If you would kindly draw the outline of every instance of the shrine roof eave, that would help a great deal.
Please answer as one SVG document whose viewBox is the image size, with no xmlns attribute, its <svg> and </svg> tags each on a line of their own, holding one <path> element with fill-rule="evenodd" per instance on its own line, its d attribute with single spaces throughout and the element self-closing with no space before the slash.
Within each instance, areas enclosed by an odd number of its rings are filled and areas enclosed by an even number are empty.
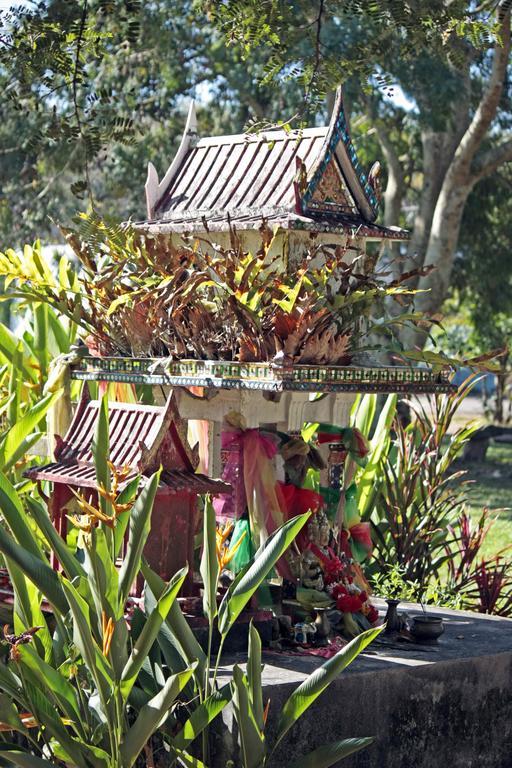
<svg viewBox="0 0 512 768">
<path fill-rule="evenodd" d="M 95 468 L 90 466 L 75 464 L 68 465 L 61 462 L 54 462 L 47 465 L 34 467 L 24 471 L 24 477 L 36 481 L 48 481 L 70 487 L 97 489 L 98 485 Z M 223 481 L 215 478 L 210 478 L 203 474 L 187 470 L 163 470 L 161 477 L 160 487 L 167 489 L 169 493 L 217 494 L 230 492 L 231 486 Z M 119 485 L 120 491 L 124 488 L 137 476 L 137 472 L 131 472 Z M 140 475 L 140 488 L 150 479 L 146 475 Z"/>
<path fill-rule="evenodd" d="M 241 209 L 237 211 L 198 211 L 186 216 L 140 221 L 133 224 L 136 230 L 142 233 L 152 235 L 191 235 L 197 233 L 224 232 L 233 227 L 240 231 L 258 231 L 263 226 L 286 231 L 305 231 L 319 233 L 343 234 L 353 238 L 362 238 L 374 241 L 386 240 L 407 241 L 410 237 L 410 232 L 399 227 L 387 227 L 352 217 L 339 214 L 330 214 L 323 217 L 310 217 L 286 210 L 264 210 Z"/>
</svg>

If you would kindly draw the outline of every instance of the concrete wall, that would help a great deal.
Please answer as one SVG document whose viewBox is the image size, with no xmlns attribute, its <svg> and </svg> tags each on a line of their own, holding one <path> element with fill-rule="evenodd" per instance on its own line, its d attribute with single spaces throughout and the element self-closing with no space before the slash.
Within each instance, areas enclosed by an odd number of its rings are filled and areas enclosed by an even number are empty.
<svg viewBox="0 0 512 768">
<path fill-rule="evenodd" d="M 340 768 L 512 768 L 512 622 L 468 613 L 443 611 L 447 631 L 438 645 L 429 647 L 397 642 L 393 645 L 373 645 L 365 655 L 358 658 L 322 695 L 291 730 L 276 752 L 270 768 L 285 768 L 294 759 L 328 742 L 356 736 L 375 736 L 375 742 L 371 747 L 340 762 Z M 288 657 L 268 654 L 265 672 L 265 701 L 270 697 L 269 734 L 271 734 L 283 704 L 299 682 L 319 664 L 313 657 Z M 215 768 L 223 766 L 236 738 L 236 729 L 231 712 L 226 711 L 223 735 L 217 737 Z"/>
</svg>

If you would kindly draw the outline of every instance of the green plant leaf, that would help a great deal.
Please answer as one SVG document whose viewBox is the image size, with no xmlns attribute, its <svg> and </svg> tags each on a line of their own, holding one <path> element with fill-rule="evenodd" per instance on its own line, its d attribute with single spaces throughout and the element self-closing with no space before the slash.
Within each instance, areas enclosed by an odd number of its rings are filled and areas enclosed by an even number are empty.
<svg viewBox="0 0 512 768">
<path fill-rule="evenodd" d="M 247 674 L 250 701 L 256 723 L 262 732 L 264 728 L 264 716 L 261 674 L 262 670 L 261 647 L 261 638 L 251 619 L 249 631 Z"/>
<path fill-rule="evenodd" d="M 106 491 L 111 491 L 111 481 L 110 470 L 108 465 L 109 453 L 109 424 L 108 401 L 107 393 L 105 394 L 100 401 L 98 409 L 98 415 L 95 432 L 92 444 L 92 451 L 98 485 Z M 107 515 L 112 516 L 113 511 L 111 502 L 99 494 L 100 510 Z"/>
<path fill-rule="evenodd" d="M 129 729 L 125 735 L 121 745 L 121 752 L 123 768 L 131 768 L 145 744 L 151 736 L 167 719 L 170 707 L 180 692 L 187 683 L 192 675 L 194 669 L 188 669 L 169 678 L 160 692 L 155 696 L 141 709 L 135 722 Z"/>
<path fill-rule="evenodd" d="M 312 673 L 298 686 L 285 703 L 282 710 L 277 730 L 276 744 L 280 742 L 287 732 L 330 684 L 364 649 L 382 630 L 381 627 L 364 632 L 355 638 L 335 655 Z"/>
<path fill-rule="evenodd" d="M 62 389 L 57 391 L 44 397 L 10 428 L 4 437 L 0 440 L 0 467 L 5 471 L 11 467 L 16 460 L 15 456 L 20 446 L 30 433 L 35 429 L 52 405 L 62 395 Z"/>
<path fill-rule="evenodd" d="M 53 658 L 53 642 L 45 618 L 41 609 L 41 596 L 38 590 L 13 561 L 8 558 L 4 558 L 14 592 L 14 613 L 13 617 L 15 633 L 20 634 L 24 631 L 36 626 L 41 628 L 33 638 L 33 642 L 40 656 L 50 662 Z"/>
<path fill-rule="evenodd" d="M 371 737 L 364 737 L 362 738 L 352 738 L 339 741 L 324 745 L 304 756 L 292 762 L 288 768 L 329 768 L 342 759 L 369 746 L 375 739 Z"/>
<path fill-rule="evenodd" d="M 12 765 L 19 766 L 19 768 L 54 768 L 54 762 L 48 761 L 26 752 L 19 751 L 14 749 L 5 749 L 0 757 L 3 765 L 8 766 Z"/>
<path fill-rule="evenodd" d="M 203 702 L 196 707 L 189 718 L 184 724 L 182 729 L 173 739 L 173 748 L 183 750 L 200 735 L 205 728 L 211 723 L 230 701 L 232 697 L 230 685 L 228 683 L 219 690 L 214 692 Z"/>
<path fill-rule="evenodd" d="M 115 703 L 112 696 L 113 687 L 115 682 L 107 661 L 96 643 L 92 633 L 89 607 L 72 584 L 63 578 L 63 586 L 73 618 L 73 640 L 83 658 L 86 665 L 96 685 L 105 717 L 115 717 L 114 710 Z"/>
<path fill-rule="evenodd" d="M 266 748 L 264 735 L 257 725 L 250 701 L 248 680 L 236 663 L 233 668 L 232 690 L 233 694 L 233 707 L 238 728 L 244 768 L 259 768 L 264 764 L 264 760 Z"/>
<path fill-rule="evenodd" d="M 290 545 L 309 518 L 310 512 L 294 517 L 278 529 L 256 553 L 252 562 L 230 586 L 221 603 L 219 610 L 218 626 L 222 635 L 226 635 L 254 593 L 271 570 Z"/>
<path fill-rule="evenodd" d="M 55 571 L 40 559 L 15 542 L 13 538 L 0 525 L 0 551 L 5 556 L 13 560 L 23 572 L 42 593 L 50 603 L 54 609 L 62 615 L 68 612 L 68 605 L 58 577 Z"/>
<path fill-rule="evenodd" d="M 30 668 L 49 697 L 53 696 L 57 699 L 62 710 L 66 717 L 73 721 L 79 726 L 81 726 L 81 717 L 80 706 L 76 696 L 76 692 L 72 685 L 64 678 L 62 674 L 38 656 L 33 647 L 26 645 L 21 648 L 22 661 L 23 665 Z"/>
<path fill-rule="evenodd" d="M 150 524 L 151 514 L 160 477 L 160 470 L 152 475 L 141 491 L 131 511 L 129 525 L 129 536 L 126 554 L 119 575 L 119 601 L 124 604 L 129 594 L 132 585 L 140 569 L 142 553 L 150 530 Z"/>
<path fill-rule="evenodd" d="M 21 546 L 35 557 L 43 561 L 43 556 L 35 535 L 32 531 L 26 520 L 26 515 L 20 497 L 13 486 L 4 474 L 0 473 L 0 509 L 4 519 L 18 543 Z"/>
<path fill-rule="evenodd" d="M 172 605 L 165 621 L 171 632 L 172 639 L 186 666 L 192 666 L 193 662 L 198 662 L 197 671 L 202 680 L 206 666 L 206 656 L 182 613 L 179 604 L 175 601 Z M 161 577 L 152 570 L 147 563 L 143 560 L 141 569 L 150 591 L 155 598 L 159 598 L 167 585 Z"/>
<path fill-rule="evenodd" d="M 200 567 L 200 573 L 202 577 L 204 586 L 203 597 L 203 610 L 211 625 L 217 614 L 217 594 L 219 573 L 220 571 L 217 558 L 216 545 L 216 524 L 215 511 L 210 497 L 206 498 L 203 518 L 204 522 L 203 549 Z"/>
<path fill-rule="evenodd" d="M 49 517 L 46 508 L 37 500 L 31 496 L 27 495 L 26 502 L 32 517 L 37 524 L 38 528 L 46 539 L 51 549 L 55 554 L 64 571 L 70 580 L 77 578 L 87 578 L 86 574 L 81 564 L 71 552 L 68 546 L 64 540 L 57 532 Z"/>
<path fill-rule="evenodd" d="M 182 586 L 188 572 L 188 566 L 177 572 L 170 581 L 159 598 L 154 610 L 148 617 L 140 634 L 136 641 L 129 658 L 122 673 L 120 689 L 123 697 L 127 699 L 139 672 L 157 636 L 163 621 L 165 620 Z"/>
<path fill-rule="evenodd" d="M 175 755 L 180 764 L 186 768 L 207 768 L 203 762 L 199 759 L 190 755 L 188 753 L 178 749 L 172 749 Z"/>
<path fill-rule="evenodd" d="M 22 733 L 26 733 L 26 730 L 22 723 L 17 710 L 11 698 L 4 693 L 0 693 L 0 722 L 10 727 L 14 730 L 18 731 Z"/>
</svg>

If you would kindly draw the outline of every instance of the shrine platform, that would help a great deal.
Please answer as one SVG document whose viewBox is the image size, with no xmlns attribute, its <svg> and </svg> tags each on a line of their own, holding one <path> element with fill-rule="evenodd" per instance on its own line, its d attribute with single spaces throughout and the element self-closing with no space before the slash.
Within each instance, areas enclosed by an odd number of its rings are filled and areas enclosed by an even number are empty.
<svg viewBox="0 0 512 768">
<path fill-rule="evenodd" d="M 272 767 L 283 768 L 295 758 L 308 753 L 320 745 L 343 738 L 374 735 L 375 741 L 371 747 L 338 763 L 343 768 L 512 768 L 512 620 L 466 612 L 440 609 L 429 610 L 430 614 L 444 617 L 445 632 L 436 645 L 423 645 L 399 641 L 376 641 L 324 692 L 291 730 L 276 752 Z M 269 730 L 274 727 L 283 704 L 296 686 L 323 661 L 315 657 L 265 653 L 263 678 L 265 703 L 270 697 Z M 224 712 L 224 730 L 218 736 L 214 766 L 224 766 L 223 745 L 232 744 L 234 726 L 231 711 Z M 422 611 L 417 606 L 404 604 L 403 608 L 410 616 Z M 239 660 L 233 657 L 222 669 L 227 678 L 231 662 L 244 663 L 241 653 Z"/>
</svg>

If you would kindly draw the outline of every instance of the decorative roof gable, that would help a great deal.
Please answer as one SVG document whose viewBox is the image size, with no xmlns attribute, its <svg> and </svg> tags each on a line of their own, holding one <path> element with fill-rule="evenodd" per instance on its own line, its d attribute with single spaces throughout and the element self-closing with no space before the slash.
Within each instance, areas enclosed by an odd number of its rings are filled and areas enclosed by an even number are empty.
<svg viewBox="0 0 512 768">
<path fill-rule="evenodd" d="M 250 226 L 251 220 L 264 217 L 270 221 L 278 219 L 282 226 L 304 228 L 309 222 L 320 231 L 347 230 L 372 231 L 375 237 L 398 237 L 403 240 L 404 232 L 397 229 L 386 229 L 373 224 L 377 217 L 380 194 L 378 179 L 380 165 L 376 162 L 368 175 L 363 171 L 350 138 L 344 111 L 341 89 L 338 89 L 329 126 L 294 131 L 274 130 L 251 135 L 241 134 L 198 139 L 194 105 L 190 109 L 186 128 L 177 154 L 161 182 L 153 165 L 149 163 L 146 187 L 148 220 L 137 225 L 143 230 L 156 232 L 189 231 L 205 228 L 211 222 L 216 222 L 216 230 L 229 227 L 230 222 Z"/>
</svg>

